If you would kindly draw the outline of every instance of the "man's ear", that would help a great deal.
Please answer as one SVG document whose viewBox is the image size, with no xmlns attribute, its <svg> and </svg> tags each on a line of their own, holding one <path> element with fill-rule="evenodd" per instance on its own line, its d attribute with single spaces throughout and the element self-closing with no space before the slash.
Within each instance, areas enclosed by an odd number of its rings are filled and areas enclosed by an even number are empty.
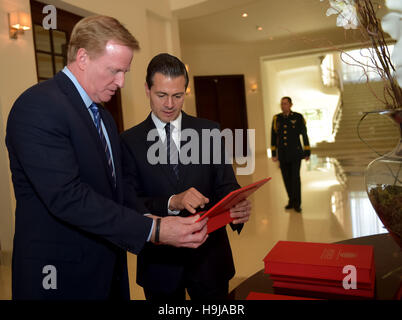
<svg viewBox="0 0 402 320">
<path fill-rule="evenodd" d="M 88 52 L 83 48 L 79 48 L 81 49 L 78 49 L 76 57 L 76 61 L 78 66 L 81 70 L 85 70 L 88 63 L 89 57 Z"/>
<path fill-rule="evenodd" d="M 145 87 L 145 91 L 148 98 L 150 98 L 150 87 L 149 89 L 148 85 L 146 81 L 144 85 Z"/>
</svg>

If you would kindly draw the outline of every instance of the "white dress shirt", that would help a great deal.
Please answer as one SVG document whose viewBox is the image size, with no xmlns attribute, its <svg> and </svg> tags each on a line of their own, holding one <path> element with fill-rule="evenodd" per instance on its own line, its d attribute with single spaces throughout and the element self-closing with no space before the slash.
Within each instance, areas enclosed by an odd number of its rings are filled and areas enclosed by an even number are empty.
<svg viewBox="0 0 402 320">
<path fill-rule="evenodd" d="M 178 117 L 173 121 L 169 122 L 171 123 L 171 128 L 173 125 L 172 138 L 176 146 L 180 153 L 180 144 L 181 130 L 181 126 L 182 114 L 180 113 Z M 151 117 L 157 129 L 162 142 L 164 143 L 166 138 L 166 134 L 165 127 L 167 123 L 162 121 L 152 112 Z"/>
</svg>

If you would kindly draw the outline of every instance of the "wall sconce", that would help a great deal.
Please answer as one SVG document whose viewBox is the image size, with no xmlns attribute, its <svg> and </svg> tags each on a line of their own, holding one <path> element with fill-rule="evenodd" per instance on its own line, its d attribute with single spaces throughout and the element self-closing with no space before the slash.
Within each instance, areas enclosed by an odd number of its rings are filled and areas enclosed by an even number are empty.
<svg viewBox="0 0 402 320">
<path fill-rule="evenodd" d="M 31 28 L 31 23 L 29 14 L 24 12 L 16 11 L 17 12 L 12 12 L 8 14 L 9 24 L 9 31 L 10 39 L 16 39 L 18 38 L 18 34 L 23 34 L 25 30 L 30 30 Z"/>
<path fill-rule="evenodd" d="M 189 84 L 188 84 L 185 94 L 187 95 L 185 96 L 190 96 L 191 94 L 191 88 Z M 187 64 L 185 64 L 185 67 L 188 74 L 189 72 L 189 65 Z"/>
<path fill-rule="evenodd" d="M 253 93 L 257 92 L 258 88 L 258 84 L 256 83 L 252 83 L 250 87 L 250 91 Z"/>
</svg>

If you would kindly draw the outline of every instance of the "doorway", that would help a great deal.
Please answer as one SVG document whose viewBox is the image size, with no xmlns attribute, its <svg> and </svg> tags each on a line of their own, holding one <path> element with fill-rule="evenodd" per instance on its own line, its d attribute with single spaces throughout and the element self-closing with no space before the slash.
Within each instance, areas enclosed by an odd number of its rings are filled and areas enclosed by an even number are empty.
<svg viewBox="0 0 402 320">
<path fill-rule="evenodd" d="M 281 112 L 280 105 L 280 101 L 282 97 L 287 96 L 291 97 L 293 101 L 293 105 L 292 110 L 301 113 L 304 117 L 307 123 L 307 129 L 311 147 L 315 147 L 318 142 L 325 141 L 332 142 L 334 138 L 334 118 L 341 103 L 341 91 L 338 84 L 326 85 L 323 81 L 323 57 L 332 53 L 319 53 L 305 54 L 297 56 L 278 58 L 263 58 L 261 63 L 262 85 L 265 121 L 267 130 L 266 134 L 267 148 L 270 148 L 272 119 L 274 115 Z M 330 70 L 334 73 L 336 70 Z"/>
<path fill-rule="evenodd" d="M 248 128 L 247 115 L 245 92 L 244 75 L 217 75 L 215 76 L 194 76 L 194 83 L 196 106 L 197 116 L 220 123 L 221 130 L 228 129 L 232 130 L 233 138 L 235 129 L 243 129 L 243 152 L 242 156 L 246 156 L 247 152 L 247 135 L 246 133 Z"/>
</svg>

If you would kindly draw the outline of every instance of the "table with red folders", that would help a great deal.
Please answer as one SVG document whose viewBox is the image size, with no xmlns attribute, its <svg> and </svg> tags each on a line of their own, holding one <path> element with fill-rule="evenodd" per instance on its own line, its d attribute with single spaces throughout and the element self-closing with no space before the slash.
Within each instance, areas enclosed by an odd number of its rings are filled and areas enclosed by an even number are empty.
<svg viewBox="0 0 402 320">
<path fill-rule="evenodd" d="M 272 249 L 268 251 L 262 263 L 265 267 L 244 281 L 230 293 L 230 299 L 239 300 L 276 300 L 317 299 L 376 299 L 380 300 L 401 299 L 402 289 L 402 251 L 389 234 L 382 234 L 345 240 L 333 244 L 291 241 L 278 241 Z"/>
</svg>

